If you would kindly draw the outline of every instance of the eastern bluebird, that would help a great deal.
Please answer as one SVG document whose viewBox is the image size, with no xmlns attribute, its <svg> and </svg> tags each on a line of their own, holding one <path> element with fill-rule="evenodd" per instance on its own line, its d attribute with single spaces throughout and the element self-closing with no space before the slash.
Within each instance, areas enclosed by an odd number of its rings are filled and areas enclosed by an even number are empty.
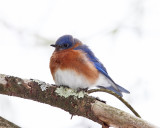
<svg viewBox="0 0 160 128">
<path fill-rule="evenodd" d="M 106 69 L 103 65 L 89 48 L 80 41 L 79 40 L 74 38 L 70 35 L 64 35 L 57 40 L 55 44 L 51 44 L 51 46 L 55 47 L 55 50 L 52 55 L 50 59 L 50 70 L 56 85 L 63 85 L 68 86 L 74 89 L 83 88 L 88 88 L 98 86 L 96 87 L 108 89 L 115 92 L 116 93 L 121 96 L 122 96 L 122 92 L 127 93 L 129 93 L 129 91 L 120 86 L 114 82 L 110 76 L 108 74 Z"/>
</svg>

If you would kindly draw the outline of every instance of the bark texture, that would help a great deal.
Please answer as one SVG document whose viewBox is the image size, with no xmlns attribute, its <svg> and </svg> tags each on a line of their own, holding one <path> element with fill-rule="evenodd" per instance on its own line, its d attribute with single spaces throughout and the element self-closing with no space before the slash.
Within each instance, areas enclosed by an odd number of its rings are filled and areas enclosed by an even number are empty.
<svg viewBox="0 0 160 128">
<path fill-rule="evenodd" d="M 1 117 L 0 118 L 0 128 L 20 128 L 20 127 L 16 125 L 11 122 L 10 122 L 7 120 Z"/>
<path fill-rule="evenodd" d="M 17 77 L 0 74 L 0 94 L 3 94 L 11 96 L 15 96 L 27 99 L 29 99 L 43 103 L 45 103 L 62 109 L 68 112 L 72 115 L 76 115 L 85 117 L 94 121 L 102 125 L 103 128 L 108 128 L 106 127 L 113 126 L 119 128 L 155 128 L 157 127 L 145 121 L 140 118 L 134 116 L 116 108 L 110 106 L 100 101 L 93 97 L 89 96 L 86 92 L 82 91 L 77 91 L 66 87 L 51 85 L 41 81 L 33 79 L 22 79 Z"/>
</svg>

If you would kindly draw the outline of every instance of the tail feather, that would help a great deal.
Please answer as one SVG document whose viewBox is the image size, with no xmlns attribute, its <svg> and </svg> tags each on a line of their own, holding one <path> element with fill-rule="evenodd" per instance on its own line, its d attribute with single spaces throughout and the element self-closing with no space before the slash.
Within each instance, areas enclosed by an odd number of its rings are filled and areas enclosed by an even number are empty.
<svg viewBox="0 0 160 128">
<path fill-rule="evenodd" d="M 127 93 L 131 93 L 129 91 L 122 87 L 116 84 L 118 88 L 121 92 Z"/>
</svg>

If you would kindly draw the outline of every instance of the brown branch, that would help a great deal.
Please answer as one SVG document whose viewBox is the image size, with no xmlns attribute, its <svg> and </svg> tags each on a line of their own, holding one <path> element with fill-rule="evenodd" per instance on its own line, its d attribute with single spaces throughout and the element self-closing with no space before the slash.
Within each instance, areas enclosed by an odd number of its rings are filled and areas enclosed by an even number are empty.
<svg viewBox="0 0 160 128">
<path fill-rule="evenodd" d="M 127 106 L 136 116 L 141 118 L 141 117 L 134 109 L 131 105 L 120 96 L 114 92 L 110 90 L 104 89 L 90 89 L 92 90 L 88 90 L 87 93 L 90 93 L 88 94 L 95 92 L 105 92 L 110 94 L 116 97 L 117 98 Z"/>
<path fill-rule="evenodd" d="M 0 116 L 0 128 L 20 128 L 20 127 L 16 125 L 11 122 L 9 122 L 9 121 L 5 119 Z"/>
<path fill-rule="evenodd" d="M 94 121 L 100 124 L 105 128 L 111 126 L 123 128 L 143 128 L 141 127 L 150 128 L 155 128 L 157 127 L 145 121 L 140 118 L 136 117 L 116 108 L 114 108 L 100 101 L 96 100 L 96 98 L 87 95 L 87 93 L 82 91 L 78 92 L 72 89 L 64 87 L 60 87 L 53 85 L 47 84 L 41 81 L 37 80 L 33 80 L 23 79 L 16 77 L 4 75 L 0 74 L 0 94 L 4 94 L 12 96 L 15 96 L 27 99 L 30 99 L 44 103 L 60 108 L 68 112 L 72 115 L 77 115 L 85 117 Z"/>
</svg>

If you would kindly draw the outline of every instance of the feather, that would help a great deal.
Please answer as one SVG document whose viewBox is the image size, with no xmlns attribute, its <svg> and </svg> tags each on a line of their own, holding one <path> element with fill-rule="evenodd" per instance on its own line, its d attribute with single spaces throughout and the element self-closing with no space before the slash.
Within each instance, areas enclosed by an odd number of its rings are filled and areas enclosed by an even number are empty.
<svg viewBox="0 0 160 128">
<path fill-rule="evenodd" d="M 113 91 L 119 95 L 122 96 L 121 92 L 128 93 L 129 93 L 129 91 L 120 86 L 114 82 L 110 76 L 108 74 L 106 69 L 103 65 L 98 59 L 99 58 L 96 58 L 94 54 L 88 47 L 89 46 L 84 45 L 80 45 L 77 47 L 73 49 L 76 50 L 80 50 L 84 52 L 89 59 L 94 65 L 99 72 L 101 73 L 110 81 L 111 85 L 112 86 L 107 87 L 99 86 L 97 87 L 104 88 L 108 89 L 112 91 Z"/>
</svg>

